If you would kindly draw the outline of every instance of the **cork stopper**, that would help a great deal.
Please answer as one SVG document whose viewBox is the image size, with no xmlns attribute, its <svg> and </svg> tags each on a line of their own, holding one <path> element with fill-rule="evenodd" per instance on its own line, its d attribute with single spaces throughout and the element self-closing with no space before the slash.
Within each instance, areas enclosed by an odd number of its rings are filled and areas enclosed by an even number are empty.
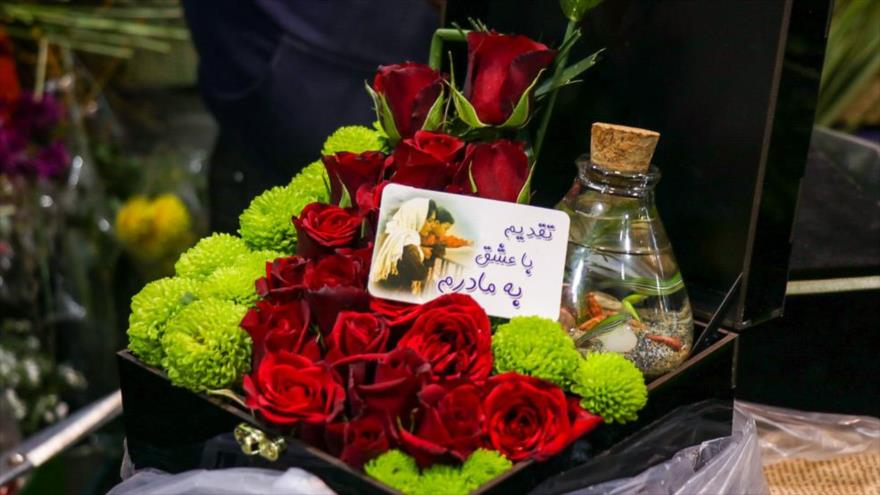
<svg viewBox="0 0 880 495">
<path fill-rule="evenodd" d="M 650 167 L 651 160 L 660 136 L 657 132 L 643 129 L 612 124 L 602 123 L 593 123 L 591 133 L 591 148 L 590 161 L 606 169 L 626 173 L 642 173 L 647 171 Z"/>
</svg>

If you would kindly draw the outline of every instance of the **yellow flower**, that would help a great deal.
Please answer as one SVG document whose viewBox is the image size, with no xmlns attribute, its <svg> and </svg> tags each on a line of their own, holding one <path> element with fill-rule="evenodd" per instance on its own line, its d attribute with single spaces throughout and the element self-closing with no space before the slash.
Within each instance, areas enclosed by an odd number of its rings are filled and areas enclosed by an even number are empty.
<svg viewBox="0 0 880 495">
<path fill-rule="evenodd" d="M 163 194 L 151 201 L 145 197 L 140 195 L 130 198 L 119 211 L 116 217 L 115 227 L 117 237 L 126 249 L 138 258 L 154 259 L 177 254 L 193 239 L 191 231 L 191 217 L 186 207 L 178 197 L 172 194 Z"/>
<path fill-rule="evenodd" d="M 146 197 L 138 195 L 131 198 L 124 204 L 117 214 L 115 224 L 117 236 L 122 243 L 128 245 L 136 245 L 140 239 L 149 236 L 152 228 L 151 209 L 151 203 Z"/>
<path fill-rule="evenodd" d="M 176 195 L 170 194 L 164 194 L 153 200 L 154 216 L 154 226 L 157 237 L 163 239 L 179 239 L 183 237 L 190 231 L 191 225 L 191 219 L 188 210 L 181 200 Z"/>
</svg>

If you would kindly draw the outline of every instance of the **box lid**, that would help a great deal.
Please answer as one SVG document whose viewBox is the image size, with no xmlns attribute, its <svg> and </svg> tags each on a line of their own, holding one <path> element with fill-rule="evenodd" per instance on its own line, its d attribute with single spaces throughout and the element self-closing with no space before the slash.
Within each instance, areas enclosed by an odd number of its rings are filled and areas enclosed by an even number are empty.
<svg viewBox="0 0 880 495">
<path fill-rule="evenodd" d="M 708 318 L 742 273 L 742 285 L 724 323 L 727 327 L 744 328 L 782 314 L 797 197 L 806 160 L 823 59 L 830 6 L 830 0 L 768 0 L 760 2 L 666 0 L 618 0 L 605 2 L 589 14 L 582 25 L 584 36 L 569 59 L 575 61 L 604 47 L 603 59 L 582 77 L 583 83 L 562 89 L 533 184 L 537 204 L 552 205 L 564 194 L 574 176 L 574 159 L 589 148 L 589 126 L 593 121 L 613 122 L 655 130 L 662 134 L 654 159 L 664 174 L 657 191 L 658 208 L 670 236 L 698 317 Z M 469 17 L 478 18 L 499 31 L 525 34 L 553 45 L 561 38 L 565 22 L 556 0 L 448 0 L 445 22 L 467 26 Z"/>
</svg>

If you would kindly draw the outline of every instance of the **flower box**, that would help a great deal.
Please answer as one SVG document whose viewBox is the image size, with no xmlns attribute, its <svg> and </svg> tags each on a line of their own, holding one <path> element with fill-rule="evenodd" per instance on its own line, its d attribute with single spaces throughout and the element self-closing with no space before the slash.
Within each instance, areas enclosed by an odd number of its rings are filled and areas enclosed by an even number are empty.
<svg viewBox="0 0 880 495">
<path fill-rule="evenodd" d="M 767 8 L 741 9 L 732 2 L 677 2 L 658 10 L 653 2 L 605 2 L 596 15 L 611 16 L 602 23 L 616 34 L 598 42 L 609 45 L 610 61 L 601 91 L 585 90 L 568 106 L 570 129 L 553 129 L 554 146 L 535 176 L 543 191 L 533 197 L 536 204 L 548 204 L 557 199 L 571 174 L 558 168 L 574 156 L 563 156 L 583 147 L 584 118 L 608 117 L 649 124 L 674 137 L 659 159 L 667 178 L 659 207 L 669 221 L 670 238 L 681 251 L 681 267 L 690 286 L 696 316 L 712 322 L 701 328 L 695 353 L 679 367 L 648 383 L 649 401 L 634 424 L 601 426 L 541 463 L 528 459 L 476 489 L 477 493 L 524 493 L 552 475 L 623 444 L 627 437 L 680 406 L 711 398 L 732 400 L 737 356 L 737 335 L 715 329 L 722 320 L 726 328 L 740 329 L 781 314 L 789 252 L 788 237 L 795 210 L 796 186 L 803 170 L 811 100 L 815 95 L 819 79 L 805 81 L 781 64 L 793 55 L 793 41 L 803 36 L 822 46 L 822 10 L 809 11 L 809 2 L 779 2 Z M 339 460 L 294 438 L 280 438 L 280 432 L 251 412 L 225 397 L 215 397 L 175 387 L 161 371 L 147 366 L 126 351 L 118 355 L 129 453 L 135 467 L 177 472 L 192 469 L 240 466 L 301 467 L 317 475 L 339 493 L 397 493 Z M 298 197 L 291 187 L 267 191 L 242 215 L 241 236 L 260 248 L 290 252 L 291 246 L 262 245 L 289 230 L 290 211 L 301 212 L 299 229 L 325 212 L 316 208 L 305 211 L 305 204 L 317 200 Z M 376 215 L 378 186 L 360 191 L 363 184 L 342 184 L 342 168 L 359 166 L 384 177 L 386 157 L 342 149 L 323 163 L 331 172 L 330 197 L 317 202 L 347 204 L 361 196 L 363 211 Z M 738 43 L 730 32 L 739 11 L 750 24 L 763 25 L 758 42 Z M 471 127 L 483 127 L 464 96 L 453 92 L 457 110 Z M 251 301 L 251 286 L 243 294 L 219 285 L 207 295 Z M 718 65 L 718 55 L 734 48 L 746 70 L 735 63 Z M 509 161 L 511 170 L 522 170 L 522 150 L 506 145 L 504 154 L 520 157 Z M 188 365 L 187 347 L 162 344 L 161 349 L 173 349 L 180 365 Z M 504 191 L 507 202 L 530 196 L 525 185 Z M 507 9 L 531 28 L 537 28 L 539 16 L 527 16 L 521 9 Z M 142 332 L 137 355 L 156 349 L 149 332 Z M 642 471 L 647 465 L 612 466 L 617 477 Z M 388 111 L 379 112 L 384 127 L 397 133 Z M 378 108 L 387 110 L 383 94 L 373 94 Z M 246 455 L 241 446 L 253 453 L 254 445 L 267 447 L 257 455 Z M 459 170 L 473 170 L 474 162 L 464 158 Z M 235 356 L 222 352 L 220 362 L 223 366 Z M 301 280 L 291 277 L 290 288 L 301 289 Z M 808 66 L 818 68 L 820 57 L 806 60 Z M 196 391 L 221 386 L 196 383 Z M 449 14 L 465 3 L 451 1 Z M 402 158 L 393 178 L 409 163 Z M 721 108 L 709 109 L 702 101 L 716 102 Z M 518 120 L 522 113 L 513 111 L 507 120 Z M 709 49 L 691 50 L 708 42 L 713 41 Z M 467 5 L 501 3 L 475 0 Z M 589 35 L 602 37 L 600 30 L 588 30 Z M 521 98 L 522 108 L 528 109 L 528 98 Z M 743 109 L 731 117 L 731 106 Z M 452 178 L 463 180 L 466 174 L 455 173 Z M 423 147 L 415 140 L 405 146 Z M 530 4 L 558 4 L 549 0 Z M 638 29 L 626 23 L 636 19 Z M 421 174 L 420 181 L 434 176 Z"/>
<path fill-rule="evenodd" d="M 232 434 L 238 424 L 247 423 L 262 431 L 271 439 L 278 438 L 277 432 L 246 410 L 223 398 L 217 398 L 172 386 L 163 372 L 142 363 L 128 351 L 120 351 L 118 357 L 128 454 L 136 469 L 153 468 L 172 473 L 201 468 L 209 469 L 248 466 L 275 468 L 300 467 L 318 476 L 339 493 L 397 493 L 396 491 L 353 469 L 338 459 L 294 439 L 285 439 L 286 447 L 276 462 L 270 462 L 259 456 L 246 456 Z M 707 399 L 732 400 L 737 346 L 737 334 L 718 331 L 705 344 L 703 350 L 696 353 L 679 368 L 654 380 L 648 385 L 649 403 L 640 413 L 638 421 L 627 425 L 604 425 L 586 435 L 566 451 L 543 463 L 524 461 L 479 489 L 476 493 L 522 493 L 574 462 L 572 453 L 597 455 L 679 406 Z M 628 466 L 634 473 L 647 466 Z"/>
</svg>

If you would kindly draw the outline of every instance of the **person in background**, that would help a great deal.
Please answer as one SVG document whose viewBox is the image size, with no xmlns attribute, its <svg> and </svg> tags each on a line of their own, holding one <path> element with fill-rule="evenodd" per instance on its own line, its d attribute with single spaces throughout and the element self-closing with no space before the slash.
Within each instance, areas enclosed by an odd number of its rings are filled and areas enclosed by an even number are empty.
<svg viewBox="0 0 880 495">
<path fill-rule="evenodd" d="M 369 98 L 365 96 L 364 82 L 371 80 L 378 66 L 404 60 L 426 62 L 432 34 L 440 22 L 444 0 L 183 0 L 184 11 L 199 58 L 199 85 L 205 103 L 219 124 L 219 135 L 210 158 L 209 201 L 212 232 L 236 232 L 239 215 L 253 197 L 271 186 L 286 184 L 304 166 L 318 159 L 322 143 L 331 132 L 343 125 L 370 125 L 376 119 Z"/>
</svg>

